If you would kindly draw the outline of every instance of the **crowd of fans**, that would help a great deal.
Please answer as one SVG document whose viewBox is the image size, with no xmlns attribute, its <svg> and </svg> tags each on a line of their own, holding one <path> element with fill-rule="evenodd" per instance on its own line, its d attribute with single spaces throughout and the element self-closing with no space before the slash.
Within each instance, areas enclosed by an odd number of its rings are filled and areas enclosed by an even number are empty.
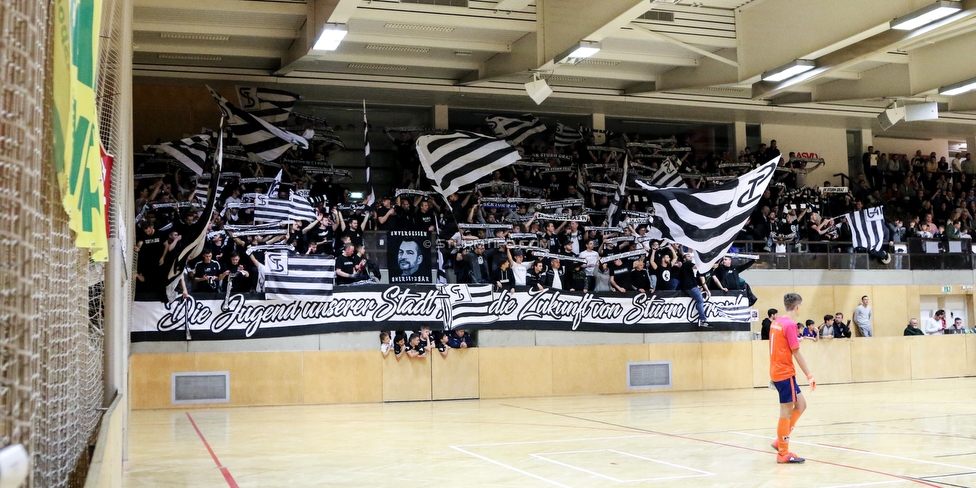
<svg viewBox="0 0 976 488">
<path fill-rule="evenodd" d="M 436 349 L 441 356 L 448 357 L 450 349 L 465 349 L 475 347 L 474 339 L 470 333 L 462 329 L 455 329 L 448 331 L 433 331 L 427 326 L 422 326 L 419 331 L 415 331 L 408 336 L 404 330 L 395 331 L 392 335 L 390 331 L 380 331 L 380 349 L 384 359 L 392 352 L 398 361 L 405 356 L 412 359 L 426 358 L 430 349 Z"/>
<path fill-rule="evenodd" d="M 252 252 L 251 248 L 273 244 L 288 245 L 301 254 L 334 254 L 337 258 L 337 285 L 381 279 L 376 249 L 366 249 L 363 231 L 416 230 L 435 233 L 439 241 L 436 257 L 439 282 L 488 283 L 505 290 L 520 287 L 611 293 L 648 293 L 658 290 L 750 290 L 738 274 L 752 262 L 726 260 L 700 277 L 686 267 L 686 254 L 679 246 L 656 239 L 648 223 L 653 217 L 649 199 L 632 183 L 634 178 L 650 179 L 666 160 L 672 161 L 686 186 L 700 188 L 718 185 L 782 154 L 775 140 L 737 155 L 692 147 L 677 138 L 649 141 L 638 134 L 610 134 L 598 145 L 596 133 L 574 144 L 556 146 L 547 132 L 530 137 L 517 146 L 523 161 L 493 173 L 470 189 L 442 199 L 419 174 L 420 166 L 412 132 L 387 133 L 396 150 L 396 173 L 403 183 L 369 209 L 352 200 L 341 171 L 319 171 L 336 146 L 321 142 L 304 151 L 293 149 L 271 165 L 250 162 L 230 148 L 223 171 L 234 176 L 225 180 L 208 236 L 207 251 L 188 266 L 190 287 L 196 292 L 251 291 L 258 287 L 262 251 Z M 784 156 L 771 183 L 739 237 L 739 251 L 796 252 L 852 252 L 850 230 L 841 216 L 852 211 L 884 204 L 890 244 L 904 242 L 911 237 L 961 239 L 976 225 L 976 190 L 972 182 L 976 166 L 969 155 L 937 160 L 936 156 L 890 157 L 871 148 L 864 156 L 864 171 L 853 178 L 851 188 L 831 193 L 805 186 L 807 174 L 823 162 Z M 183 232 L 200 218 L 197 185 L 189 173 L 150 154 L 142 154 L 136 197 L 139 256 L 138 291 L 158 291 L 164 275 L 184 244 Z M 246 205 L 248 195 L 264 193 L 280 168 L 282 174 L 278 197 L 285 198 L 294 190 L 315 203 L 315 220 L 284 222 L 272 234 L 239 236 L 231 228 L 254 223 L 254 207 Z M 629 162 L 621 222 L 612 226 L 609 214 L 626 158 Z"/>
</svg>

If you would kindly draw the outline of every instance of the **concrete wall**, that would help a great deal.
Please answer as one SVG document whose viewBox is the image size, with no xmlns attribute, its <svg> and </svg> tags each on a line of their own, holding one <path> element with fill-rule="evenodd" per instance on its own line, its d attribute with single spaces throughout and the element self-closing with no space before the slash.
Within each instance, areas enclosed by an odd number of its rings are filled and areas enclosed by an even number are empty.
<svg viewBox="0 0 976 488">
<path fill-rule="evenodd" d="M 951 156 L 948 149 L 949 145 L 947 139 L 917 140 L 899 139 L 879 137 L 876 136 L 873 141 L 876 150 L 889 154 L 905 154 L 910 157 L 914 155 L 917 150 L 921 150 L 923 154 L 927 155 L 933 151 L 940 157 L 944 156 L 951 161 Z"/>
<path fill-rule="evenodd" d="M 825 160 L 825 164 L 807 176 L 807 182 L 808 186 L 819 186 L 824 180 L 829 180 L 836 185 L 840 185 L 840 179 L 831 176 L 838 173 L 848 174 L 848 162 L 846 129 L 768 124 L 763 124 L 761 129 L 762 141 L 768 145 L 770 140 L 777 140 L 778 147 L 785 157 L 789 152 L 804 153 L 816 153 Z"/>
</svg>

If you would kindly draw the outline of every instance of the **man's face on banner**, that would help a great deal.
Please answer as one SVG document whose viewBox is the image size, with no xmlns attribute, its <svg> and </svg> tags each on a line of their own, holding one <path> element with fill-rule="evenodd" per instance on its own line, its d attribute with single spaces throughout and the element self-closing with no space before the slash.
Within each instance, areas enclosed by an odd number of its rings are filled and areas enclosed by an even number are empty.
<svg viewBox="0 0 976 488">
<path fill-rule="evenodd" d="M 423 258 L 420 252 L 420 247 L 418 243 L 414 241 L 402 241 L 399 247 L 398 254 L 398 264 L 402 275 L 407 276 L 415 274 L 418 270 Z"/>
</svg>

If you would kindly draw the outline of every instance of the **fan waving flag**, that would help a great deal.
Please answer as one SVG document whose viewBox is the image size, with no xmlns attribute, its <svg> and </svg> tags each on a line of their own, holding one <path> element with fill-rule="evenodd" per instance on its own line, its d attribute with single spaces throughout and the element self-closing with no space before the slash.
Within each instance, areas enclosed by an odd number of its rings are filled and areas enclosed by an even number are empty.
<svg viewBox="0 0 976 488">
<path fill-rule="evenodd" d="M 486 120 L 497 137 L 509 141 L 514 145 L 518 145 L 531 135 L 542 132 L 546 130 L 546 126 L 540 122 L 537 118 L 530 114 L 526 114 L 514 118 L 499 116 L 488 117 Z"/>
<path fill-rule="evenodd" d="M 199 135 L 173 142 L 166 143 L 159 145 L 159 150 L 174 158 L 181 163 L 198 176 L 202 174 L 206 159 L 209 143 L 210 135 L 206 134 Z"/>
<path fill-rule="evenodd" d="M 287 301 L 331 301 L 335 279 L 335 258 L 327 255 L 305 255 L 291 254 L 286 251 L 277 253 L 266 253 L 265 258 L 265 275 L 264 290 L 268 299 Z"/>
<path fill-rule="evenodd" d="M 755 208 L 771 180 L 780 157 L 777 157 L 762 166 L 719 187 L 705 189 L 667 188 L 656 187 L 640 180 L 636 182 L 649 193 L 655 215 L 654 224 L 662 233 L 663 237 L 695 250 L 695 262 L 700 270 L 707 270 L 725 254 Z"/>
<path fill-rule="evenodd" d="M 417 141 L 417 151 L 423 167 L 429 178 L 433 181 L 438 192 L 446 197 L 458 191 L 459 187 L 476 182 L 479 179 L 512 164 L 521 158 L 515 148 L 504 141 L 472 132 L 456 131 L 447 134 L 420 136 Z"/>
<path fill-rule="evenodd" d="M 883 206 L 879 206 L 866 209 L 856 212 L 852 212 L 844 215 L 849 223 L 852 235 L 853 247 L 857 248 L 859 247 L 874 251 L 880 251 L 884 243 L 885 226 Z"/>
<path fill-rule="evenodd" d="M 208 89 L 217 102 L 228 121 L 231 131 L 252 158 L 265 161 L 273 161 L 295 145 L 307 150 L 308 144 L 306 138 L 283 130 L 238 108 L 225 99 L 208 86 Z"/>
<path fill-rule="evenodd" d="M 281 124 L 286 122 L 296 102 L 300 97 L 296 94 L 281 90 L 253 87 L 238 86 L 237 90 L 240 107 L 254 116 L 272 124 Z"/>
<path fill-rule="evenodd" d="M 567 146 L 571 145 L 583 140 L 583 136 L 580 130 L 570 128 L 558 122 L 554 139 L 554 145 L 558 147 Z"/>
<path fill-rule="evenodd" d="M 674 162 L 670 157 L 660 163 L 658 170 L 654 174 L 646 183 L 651 186 L 670 188 L 687 188 L 687 186 L 681 178 Z"/>
<path fill-rule="evenodd" d="M 363 102 L 364 128 L 364 149 L 365 171 L 365 177 L 366 183 L 369 187 L 369 192 L 363 203 L 367 206 L 372 206 L 375 202 L 375 193 L 372 185 L 371 184 L 371 150 L 368 137 L 369 133 L 369 126 L 366 114 L 366 110 L 365 99 Z"/>
</svg>

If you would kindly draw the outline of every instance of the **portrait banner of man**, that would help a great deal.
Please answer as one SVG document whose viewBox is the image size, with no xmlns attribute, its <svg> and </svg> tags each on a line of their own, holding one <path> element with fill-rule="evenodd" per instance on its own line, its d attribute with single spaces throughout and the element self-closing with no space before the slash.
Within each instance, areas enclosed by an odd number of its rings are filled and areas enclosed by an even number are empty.
<svg viewBox="0 0 976 488">
<path fill-rule="evenodd" d="M 433 283 L 431 269 L 431 253 L 433 242 L 429 233 L 422 231 L 388 231 L 387 236 L 387 248 L 389 279 L 390 283 L 424 283 L 428 284 Z"/>
</svg>

